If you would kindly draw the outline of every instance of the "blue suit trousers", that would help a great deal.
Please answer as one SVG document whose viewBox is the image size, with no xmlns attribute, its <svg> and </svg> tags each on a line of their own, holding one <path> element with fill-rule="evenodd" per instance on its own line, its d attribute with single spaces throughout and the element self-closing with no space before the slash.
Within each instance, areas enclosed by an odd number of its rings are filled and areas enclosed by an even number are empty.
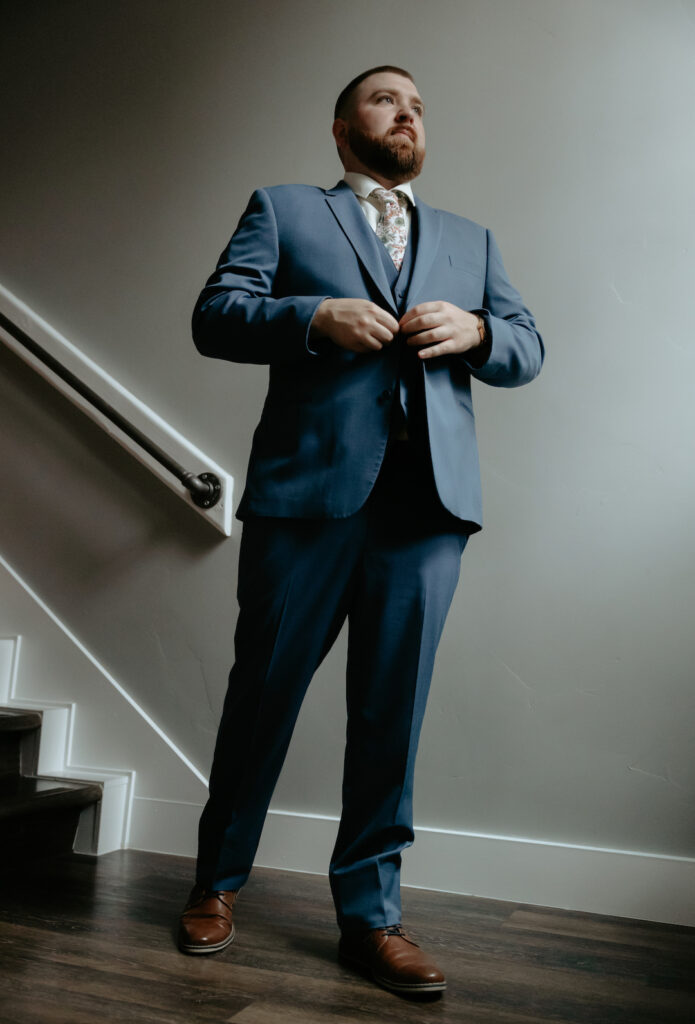
<svg viewBox="0 0 695 1024">
<path fill-rule="evenodd" d="M 235 636 L 235 656 L 214 755 L 209 798 L 200 821 L 197 881 L 210 889 L 239 890 L 250 873 L 264 821 L 308 684 L 348 619 L 347 726 L 340 825 L 328 870 L 339 927 L 345 931 L 399 924 L 401 851 L 413 842 L 413 778 L 415 758 L 437 647 L 459 576 L 461 556 L 468 538 L 464 523 L 445 510 L 437 495 L 429 457 L 409 442 L 390 443 L 378 478 L 365 504 L 353 515 L 337 519 L 248 518 L 243 524 L 238 581 L 239 616 Z"/>
</svg>

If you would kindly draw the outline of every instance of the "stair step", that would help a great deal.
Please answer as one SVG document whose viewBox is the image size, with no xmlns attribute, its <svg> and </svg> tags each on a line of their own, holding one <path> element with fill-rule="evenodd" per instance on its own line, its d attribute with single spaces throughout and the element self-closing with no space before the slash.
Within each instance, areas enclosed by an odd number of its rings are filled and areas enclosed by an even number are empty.
<svg viewBox="0 0 695 1024">
<path fill-rule="evenodd" d="M 101 799 L 103 789 L 98 783 L 33 776 L 0 777 L 0 819 L 4 820 L 49 813 L 66 808 L 83 808 Z"/>
<path fill-rule="evenodd" d="M 40 712 L 31 710 L 2 708 L 0 711 L 0 733 L 31 731 L 41 727 L 42 721 L 42 716 Z"/>
<path fill-rule="evenodd" d="M 0 863 L 27 861 L 73 851 L 97 855 L 121 848 L 126 840 L 134 773 L 70 764 L 69 752 L 75 708 L 74 704 L 42 700 L 23 700 L 15 706 L 0 704 Z"/>
</svg>

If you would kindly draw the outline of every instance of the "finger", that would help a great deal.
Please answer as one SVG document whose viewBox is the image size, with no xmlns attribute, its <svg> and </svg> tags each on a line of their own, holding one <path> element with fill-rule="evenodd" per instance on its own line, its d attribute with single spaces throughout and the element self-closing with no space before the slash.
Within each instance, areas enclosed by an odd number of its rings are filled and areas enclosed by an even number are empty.
<svg viewBox="0 0 695 1024">
<path fill-rule="evenodd" d="M 431 301 L 418 304 L 407 311 L 400 319 L 400 324 L 401 329 L 415 317 L 430 314 L 435 314 L 441 311 L 442 302 L 436 301 Z"/>
<path fill-rule="evenodd" d="M 375 319 L 390 331 L 392 336 L 399 331 L 399 322 L 387 311 L 378 306 L 374 305 L 373 307 Z"/>
<path fill-rule="evenodd" d="M 400 328 L 404 334 L 410 334 L 443 326 L 445 321 L 440 313 L 434 312 L 421 314 L 412 318 L 405 326 L 401 323 Z"/>
<path fill-rule="evenodd" d="M 417 353 L 418 357 L 424 360 L 441 356 L 454 352 L 455 348 L 451 340 L 447 340 L 440 343 L 421 350 Z"/>
<path fill-rule="evenodd" d="M 378 339 L 371 336 L 366 336 L 359 341 L 360 348 L 357 350 L 364 351 L 377 351 L 383 348 L 382 342 Z"/>
<path fill-rule="evenodd" d="M 422 331 L 416 334 L 406 336 L 406 345 L 419 347 L 449 340 L 450 336 L 449 332 L 445 326 L 439 326 L 432 329 Z"/>
<path fill-rule="evenodd" d="M 369 335 L 376 338 L 384 344 L 389 344 L 394 338 L 394 332 L 390 327 L 382 325 L 381 323 L 374 323 L 369 330 Z"/>
<path fill-rule="evenodd" d="M 422 317 L 416 316 L 407 321 L 404 317 L 398 326 L 402 334 L 409 335 L 415 333 L 420 330 L 424 329 L 425 326 L 422 322 Z"/>
</svg>

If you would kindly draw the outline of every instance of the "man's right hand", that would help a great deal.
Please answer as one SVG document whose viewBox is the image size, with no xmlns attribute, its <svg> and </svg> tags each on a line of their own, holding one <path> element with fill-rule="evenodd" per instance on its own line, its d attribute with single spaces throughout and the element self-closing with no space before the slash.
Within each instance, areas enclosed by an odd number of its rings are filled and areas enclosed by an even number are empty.
<svg viewBox="0 0 695 1024">
<path fill-rule="evenodd" d="M 342 298 L 340 299 L 326 299 L 318 306 L 311 323 L 309 339 L 326 337 L 342 348 L 357 352 L 377 351 L 390 344 L 399 330 L 398 321 L 388 312 L 369 300 L 354 298 Z"/>
</svg>

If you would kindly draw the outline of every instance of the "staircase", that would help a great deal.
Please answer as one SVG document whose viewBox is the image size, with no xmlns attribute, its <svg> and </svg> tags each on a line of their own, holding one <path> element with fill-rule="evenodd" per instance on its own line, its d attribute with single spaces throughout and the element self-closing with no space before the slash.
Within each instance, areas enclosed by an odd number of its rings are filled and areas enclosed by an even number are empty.
<svg viewBox="0 0 695 1024">
<path fill-rule="evenodd" d="M 40 857 L 52 857 L 70 852 L 73 848 L 81 815 L 95 809 L 102 797 L 103 787 L 99 782 L 54 778 L 37 774 L 42 711 L 0 706 L 0 826 L 2 837 L 0 844 L 0 863 L 6 865 Z"/>
<path fill-rule="evenodd" d="M 0 776 L 8 810 L 0 812 L 0 860 L 16 806 L 23 803 L 22 783 L 9 783 L 7 776 L 41 777 L 62 793 L 57 802 L 78 799 L 72 785 L 97 783 L 102 797 L 81 810 L 73 851 L 98 856 L 122 849 L 133 848 L 194 856 L 197 820 L 207 795 L 207 781 L 124 688 L 0 555 L 0 750 Z M 22 759 L 18 765 L 17 738 L 2 737 L 3 725 L 6 732 L 24 732 Z M 6 718 L 8 712 L 39 715 L 10 723 Z M 35 799 L 43 805 L 43 787 L 34 787 Z M 38 824 L 39 842 L 43 842 L 43 827 Z"/>
</svg>

